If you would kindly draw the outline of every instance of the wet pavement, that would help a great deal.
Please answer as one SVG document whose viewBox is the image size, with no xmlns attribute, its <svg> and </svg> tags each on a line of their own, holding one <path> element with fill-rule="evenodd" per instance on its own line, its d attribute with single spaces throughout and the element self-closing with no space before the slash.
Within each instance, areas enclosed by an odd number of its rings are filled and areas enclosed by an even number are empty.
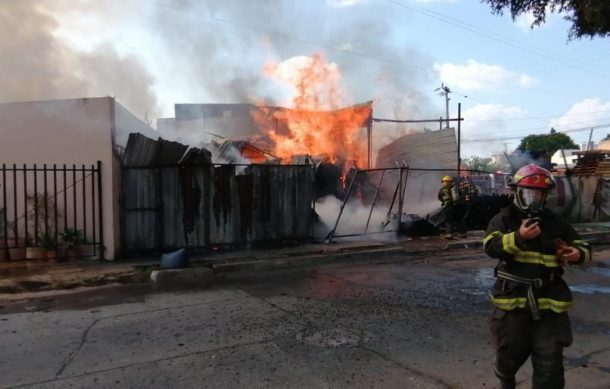
<svg viewBox="0 0 610 389">
<path fill-rule="evenodd" d="M 159 257 L 145 257 L 134 260 L 122 260 L 106 262 L 94 260 L 83 260 L 63 262 L 36 260 L 9 262 L 0 262 L 0 301 L 30 298 L 47 294 L 69 293 L 87 288 L 127 283 L 148 282 L 150 272 L 159 268 Z M 270 249 L 258 249 L 216 252 L 205 255 L 191 255 L 192 266 L 201 266 L 213 268 L 215 272 L 238 271 L 246 268 L 253 269 L 287 267 L 330 263 L 337 261 L 356 259 L 351 254 L 366 251 L 373 255 L 377 253 L 395 249 L 411 253 L 425 252 L 441 250 L 451 243 L 469 242 L 466 240 L 449 242 L 438 237 L 426 237 L 415 239 L 386 239 L 382 241 L 338 240 L 332 244 L 314 243 Z M 481 239 L 473 238 L 475 242 Z"/>
<path fill-rule="evenodd" d="M 492 356 L 486 322 L 490 309 L 487 296 L 495 263 L 476 249 L 460 249 L 432 255 L 423 251 L 419 254 L 388 253 L 360 259 L 371 263 L 345 263 L 306 269 L 225 273 L 205 289 L 184 286 L 179 289 L 156 289 L 151 285 L 108 286 L 75 294 L 52 296 L 7 304 L 0 309 L 0 331 L 4 346 L 0 352 L 0 386 L 51 387 L 310 388 L 477 388 L 496 387 L 491 364 Z M 597 253 L 598 267 L 571 268 L 565 276 L 573 288 L 576 304 L 571 312 L 575 341 L 566 351 L 567 388 L 608 388 L 610 384 L 610 290 L 610 250 Z M 530 367 L 524 367 L 518 377 L 522 389 L 529 387 Z"/>
</svg>

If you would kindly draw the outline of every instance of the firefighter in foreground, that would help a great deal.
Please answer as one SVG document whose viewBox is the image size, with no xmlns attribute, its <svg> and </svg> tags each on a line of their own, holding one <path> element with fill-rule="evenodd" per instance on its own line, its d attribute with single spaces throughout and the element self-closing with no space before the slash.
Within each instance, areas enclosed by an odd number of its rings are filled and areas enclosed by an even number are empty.
<svg viewBox="0 0 610 389">
<path fill-rule="evenodd" d="M 453 179 L 449 176 L 444 176 L 441 181 L 442 185 L 438 194 L 438 199 L 441 203 L 444 223 L 445 227 L 445 232 L 441 236 L 446 239 L 452 239 L 455 237 L 466 237 L 466 232 L 463 226 L 460 209 L 460 195 L 458 189 L 453 184 Z"/>
<path fill-rule="evenodd" d="M 500 259 L 494 273 L 497 279 L 492 289 L 491 299 L 495 307 L 490 323 L 490 328 L 496 353 L 495 372 L 503 389 L 515 388 L 515 374 L 530 355 L 533 368 L 532 388 L 564 388 L 563 349 L 572 343 L 572 330 L 567 312 L 572 304 L 572 294 L 562 277 L 564 265 L 588 263 L 592 257 L 588 244 L 581 239 L 573 227 L 549 210 L 543 207 L 548 193 L 554 186 L 554 180 L 550 172 L 534 164 L 530 164 L 519 169 L 513 177 L 514 202 L 500 211 L 489 223 L 483 243 L 485 251 L 490 257 Z"/>
</svg>

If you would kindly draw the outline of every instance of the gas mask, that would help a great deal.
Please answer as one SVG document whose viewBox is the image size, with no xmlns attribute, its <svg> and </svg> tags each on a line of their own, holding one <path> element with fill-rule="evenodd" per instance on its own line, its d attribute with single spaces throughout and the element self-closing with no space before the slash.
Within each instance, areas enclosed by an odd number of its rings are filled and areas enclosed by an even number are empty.
<svg viewBox="0 0 610 389">
<path fill-rule="evenodd" d="M 515 201 L 516 205 L 522 210 L 528 213 L 536 214 L 540 212 L 544 206 L 547 196 L 548 190 L 525 188 L 518 188 L 516 192 Z"/>
</svg>

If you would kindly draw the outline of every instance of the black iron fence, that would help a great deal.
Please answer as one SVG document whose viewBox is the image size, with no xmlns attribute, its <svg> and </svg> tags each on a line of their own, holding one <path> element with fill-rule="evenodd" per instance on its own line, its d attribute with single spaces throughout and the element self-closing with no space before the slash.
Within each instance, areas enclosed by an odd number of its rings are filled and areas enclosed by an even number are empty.
<svg viewBox="0 0 610 389">
<path fill-rule="evenodd" d="M 0 259 L 10 260 L 84 256 L 103 258 L 103 231 L 101 199 L 102 195 L 101 160 L 97 164 L 85 165 L 32 164 L 34 165 L 1 164 L 0 173 Z"/>
</svg>

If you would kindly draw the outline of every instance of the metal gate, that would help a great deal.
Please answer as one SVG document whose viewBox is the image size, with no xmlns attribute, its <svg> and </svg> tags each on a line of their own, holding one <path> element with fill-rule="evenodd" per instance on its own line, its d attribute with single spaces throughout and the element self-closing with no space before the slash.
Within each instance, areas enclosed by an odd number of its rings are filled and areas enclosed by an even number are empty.
<svg viewBox="0 0 610 389">
<path fill-rule="evenodd" d="M 0 254 L 7 259 L 16 260 L 23 259 L 23 248 L 34 247 L 59 251 L 63 248 L 79 248 L 78 255 L 103 259 L 103 230 L 101 200 L 102 195 L 101 160 L 97 164 L 85 165 L 50 164 L 36 165 L 2 164 L 0 172 L 0 249 Z M 66 254 L 71 257 L 76 254 Z"/>
</svg>

